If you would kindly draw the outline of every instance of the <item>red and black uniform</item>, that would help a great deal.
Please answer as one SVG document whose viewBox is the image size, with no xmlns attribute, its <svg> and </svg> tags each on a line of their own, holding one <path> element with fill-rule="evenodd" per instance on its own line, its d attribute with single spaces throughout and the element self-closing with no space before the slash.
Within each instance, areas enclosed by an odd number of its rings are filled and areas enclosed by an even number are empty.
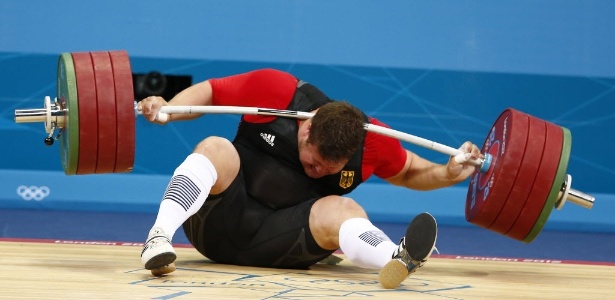
<svg viewBox="0 0 615 300">
<path fill-rule="evenodd" d="M 285 268 L 306 268 L 334 252 L 318 247 L 309 230 L 309 212 L 314 202 L 325 196 L 347 194 L 373 174 L 382 178 L 387 178 L 397 174 L 403 168 L 407 155 L 398 140 L 373 133 L 366 132 L 363 144 L 339 173 L 315 179 L 307 176 L 299 159 L 297 135 L 298 131 L 298 120 L 291 118 L 247 115 L 242 118 L 233 143 L 239 155 L 241 163 L 239 174 L 227 190 L 218 195 L 210 195 L 202 208 L 183 225 L 188 238 L 199 252 L 216 262 L 243 265 Z M 299 111 L 313 111 L 332 100 L 314 86 L 282 71 L 265 69 L 232 76 L 210 80 L 213 90 L 213 105 L 248 106 Z M 381 125 L 385 125 L 372 118 L 365 117 L 365 122 Z"/>
</svg>

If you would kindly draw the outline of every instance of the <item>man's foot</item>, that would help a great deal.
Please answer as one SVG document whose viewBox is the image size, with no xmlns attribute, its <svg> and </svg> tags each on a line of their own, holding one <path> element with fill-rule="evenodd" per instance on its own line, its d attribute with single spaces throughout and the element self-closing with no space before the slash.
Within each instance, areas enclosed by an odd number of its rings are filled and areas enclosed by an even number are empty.
<svg viewBox="0 0 615 300">
<path fill-rule="evenodd" d="M 407 277 L 423 265 L 427 260 L 435 247 L 437 235 L 437 225 L 436 221 L 432 215 L 428 213 L 421 213 L 414 218 L 410 223 L 407 229 L 405 237 L 401 239 L 398 249 L 393 253 L 392 260 L 387 263 L 380 271 L 379 276 L 379 280 L 383 287 L 390 289 L 398 287 Z"/>
<path fill-rule="evenodd" d="M 160 269 L 173 263 L 176 258 L 176 254 L 169 239 L 162 229 L 158 228 L 152 228 L 149 233 L 148 238 L 141 254 L 141 261 L 144 265 L 145 269 L 152 270 Z"/>
<path fill-rule="evenodd" d="M 155 269 L 152 269 L 151 272 L 152 275 L 155 276 L 159 277 L 164 275 L 175 271 L 176 269 L 175 265 L 176 264 L 172 263 L 171 264 L 163 266 L 163 267 Z"/>
</svg>

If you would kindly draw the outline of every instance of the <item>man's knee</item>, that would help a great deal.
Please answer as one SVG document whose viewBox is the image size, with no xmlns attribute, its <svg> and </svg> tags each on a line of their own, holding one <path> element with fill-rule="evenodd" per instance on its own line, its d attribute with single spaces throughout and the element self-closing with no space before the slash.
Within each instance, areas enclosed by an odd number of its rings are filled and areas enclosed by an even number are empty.
<svg viewBox="0 0 615 300">
<path fill-rule="evenodd" d="M 309 219 L 310 229 L 314 238 L 318 245 L 324 249 L 335 249 L 339 247 L 339 230 L 341 226 L 346 220 L 354 218 L 368 218 L 365 210 L 355 201 L 349 197 L 335 196 L 328 196 L 316 201 L 311 210 Z"/>
<path fill-rule="evenodd" d="M 332 212 L 337 218 L 345 220 L 345 219 L 359 217 L 368 217 L 365 211 L 360 204 L 351 198 L 342 196 L 329 196 L 324 198 L 317 201 L 315 205 L 322 204 L 322 207 L 320 207 L 319 212 L 320 213 Z"/>
<path fill-rule="evenodd" d="M 238 174 L 240 166 L 240 158 L 234 146 L 228 139 L 215 136 L 211 136 L 200 142 L 195 148 L 193 152 L 206 156 L 211 162 L 216 170 L 218 179 L 212 188 L 211 193 L 214 194 L 220 193 L 226 189 Z"/>
<path fill-rule="evenodd" d="M 209 154 L 214 154 L 221 151 L 227 150 L 231 148 L 234 149 L 232 143 L 227 139 L 222 137 L 214 136 L 210 136 L 198 143 L 194 149 L 194 153 L 199 153 L 204 155 Z"/>
</svg>

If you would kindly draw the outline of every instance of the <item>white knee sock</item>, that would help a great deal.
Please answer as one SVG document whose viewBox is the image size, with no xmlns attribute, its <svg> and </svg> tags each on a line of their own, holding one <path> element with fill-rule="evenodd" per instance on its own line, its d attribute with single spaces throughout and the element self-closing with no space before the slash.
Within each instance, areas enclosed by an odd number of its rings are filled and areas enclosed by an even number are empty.
<svg viewBox="0 0 615 300">
<path fill-rule="evenodd" d="M 160 227 L 171 240 L 175 232 L 187 219 L 201 208 L 205 201 L 213 185 L 217 179 L 217 173 L 213 165 L 208 158 L 201 154 L 193 153 L 188 156 L 183 163 L 177 167 L 163 196 L 155 223 L 153 227 Z"/>
<path fill-rule="evenodd" d="M 362 218 L 353 218 L 345 221 L 341 226 L 339 233 L 339 241 L 341 249 L 349 260 L 358 267 L 373 269 L 380 269 L 391 260 L 393 253 L 398 246 L 392 242 L 386 234 L 372 224 L 368 219 Z"/>
</svg>

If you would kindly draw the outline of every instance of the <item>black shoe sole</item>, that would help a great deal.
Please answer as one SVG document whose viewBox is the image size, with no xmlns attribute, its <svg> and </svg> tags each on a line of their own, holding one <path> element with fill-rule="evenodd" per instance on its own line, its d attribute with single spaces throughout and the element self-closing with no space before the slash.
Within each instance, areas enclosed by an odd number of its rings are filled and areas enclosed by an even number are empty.
<svg viewBox="0 0 615 300">
<path fill-rule="evenodd" d="M 433 216 L 428 213 L 421 213 L 414 218 L 410 223 L 407 229 L 405 237 L 405 250 L 413 261 L 423 261 L 431 252 L 435 244 L 437 236 L 437 225 Z M 379 281 L 384 288 L 389 289 L 397 288 L 407 277 L 408 275 L 416 270 L 419 266 L 415 266 L 411 272 L 408 271 L 408 266 L 399 259 L 392 259 L 379 271 Z"/>
<path fill-rule="evenodd" d="M 416 261 L 422 261 L 430 254 L 434 246 L 437 238 L 437 224 L 435 219 L 430 213 L 421 213 L 414 218 L 410 223 L 407 229 L 405 237 L 405 247 L 407 252 L 412 259 Z"/>
<path fill-rule="evenodd" d="M 146 263 L 144 267 L 148 270 L 152 270 L 157 269 L 163 267 L 172 263 L 176 260 L 176 254 L 172 252 L 165 252 L 167 253 L 162 253 L 153 257 L 149 260 Z"/>
</svg>

